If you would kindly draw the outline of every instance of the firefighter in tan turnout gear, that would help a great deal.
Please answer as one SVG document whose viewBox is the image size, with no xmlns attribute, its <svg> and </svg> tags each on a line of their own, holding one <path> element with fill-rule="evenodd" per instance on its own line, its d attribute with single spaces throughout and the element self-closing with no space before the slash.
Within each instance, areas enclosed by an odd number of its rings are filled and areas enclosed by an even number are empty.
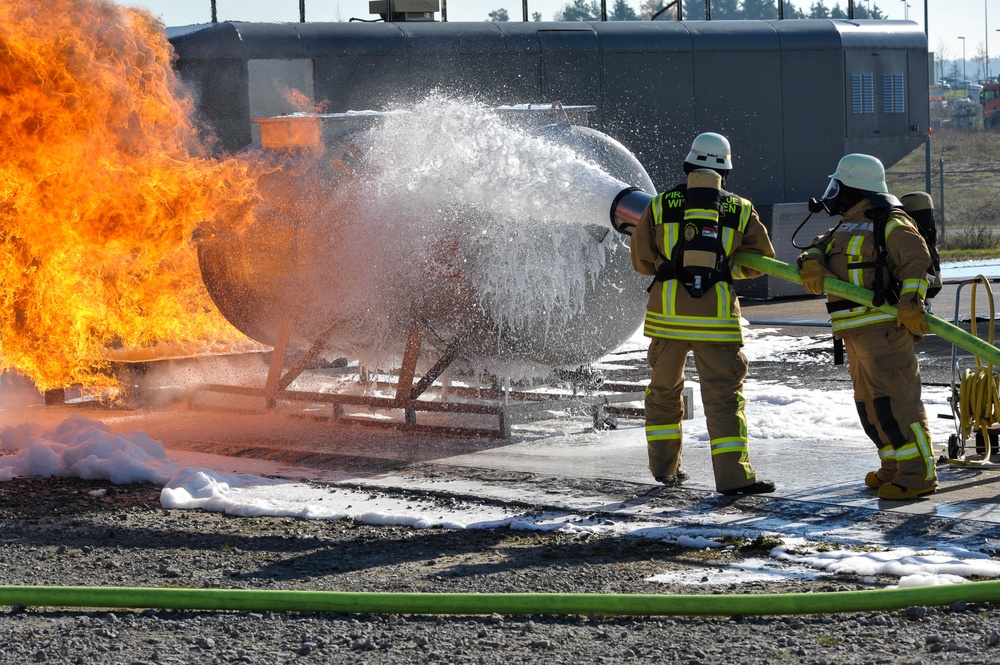
<svg viewBox="0 0 1000 665">
<path fill-rule="evenodd" d="M 653 276 L 643 332 L 650 340 L 648 359 L 652 372 L 645 399 L 645 428 L 650 472 L 656 480 L 669 486 L 678 485 L 687 477 L 681 468 L 684 371 L 688 352 L 693 352 L 701 389 L 717 491 L 727 495 L 767 493 L 775 490 L 772 481 L 759 480 L 750 462 L 742 388 L 749 366 L 742 350 L 743 341 L 739 303 L 731 282 L 735 279 L 756 277 L 761 273 L 733 264 L 732 255 L 739 250 L 771 257 L 775 254 L 767 233 L 750 201 L 722 189 L 732 166 L 729 141 L 719 134 L 705 133 L 696 137 L 684 164 L 687 181 L 653 198 L 643 213 L 630 241 L 633 266 L 642 275 Z"/>
<path fill-rule="evenodd" d="M 929 332 L 925 309 L 929 270 L 933 265 L 930 251 L 912 218 L 907 215 L 898 199 L 888 193 L 883 165 L 877 158 L 862 154 L 849 154 L 842 158 L 821 201 L 812 200 L 810 209 L 843 216 L 839 224 L 826 234 L 815 239 L 798 260 L 803 287 L 812 294 L 822 294 L 824 275 L 873 290 L 876 305 L 884 300 L 898 305 L 898 317 L 830 295 L 827 301 L 834 337 L 843 340 L 854 390 L 854 398 L 863 429 L 877 447 L 882 466 L 866 475 L 865 484 L 885 500 L 909 500 L 936 490 L 937 482 L 934 455 L 921 393 L 920 372 L 913 345 Z"/>
</svg>

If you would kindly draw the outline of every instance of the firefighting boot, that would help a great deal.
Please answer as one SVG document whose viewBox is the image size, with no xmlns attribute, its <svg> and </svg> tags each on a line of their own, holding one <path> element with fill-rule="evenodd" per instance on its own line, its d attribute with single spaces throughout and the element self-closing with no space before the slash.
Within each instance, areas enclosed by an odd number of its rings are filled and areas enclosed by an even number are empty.
<svg viewBox="0 0 1000 665">
<path fill-rule="evenodd" d="M 873 489 L 878 489 L 887 483 L 891 483 L 891 480 L 886 480 L 878 473 L 883 470 L 868 472 L 864 480 L 866 487 Z"/>
<path fill-rule="evenodd" d="M 669 487 L 677 487 L 683 484 L 690 476 L 682 469 L 678 469 L 677 474 L 673 475 L 658 476 L 654 478 L 655 481 Z"/>
<path fill-rule="evenodd" d="M 937 488 L 937 484 L 922 488 L 911 488 L 905 487 L 891 483 L 886 483 L 878 488 L 878 498 L 884 500 L 902 501 L 915 499 L 926 494 L 933 493 Z"/>
<path fill-rule="evenodd" d="M 759 480 L 749 485 L 720 492 L 722 494 L 726 496 L 736 496 L 757 494 L 770 493 L 775 491 L 775 483 L 765 480 Z"/>
</svg>

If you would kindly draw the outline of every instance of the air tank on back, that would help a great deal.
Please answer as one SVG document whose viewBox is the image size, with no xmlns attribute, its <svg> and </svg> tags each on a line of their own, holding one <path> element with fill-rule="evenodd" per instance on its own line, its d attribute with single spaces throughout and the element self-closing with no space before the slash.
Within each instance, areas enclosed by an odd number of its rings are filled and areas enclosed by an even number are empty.
<svg viewBox="0 0 1000 665">
<path fill-rule="evenodd" d="M 396 111 L 305 114 L 259 120 L 262 142 L 241 155 L 262 165 L 260 208 L 250 228 L 206 227 L 199 239 L 199 257 L 205 285 L 224 316 L 247 336 L 271 346 L 277 342 L 282 322 L 288 325 L 290 350 L 321 346 L 326 357 L 344 355 L 375 366 L 401 354 L 410 328 L 420 326 L 426 343 L 443 353 L 450 350 L 479 368 L 506 371 L 578 366 L 595 361 L 628 340 L 643 322 L 646 282 L 632 271 L 626 237 L 612 229 L 612 206 L 622 192 L 655 190 L 642 165 L 617 140 L 583 125 L 589 107 L 562 107 L 557 104 L 489 108 L 469 102 L 433 96 L 422 102 Z"/>
</svg>

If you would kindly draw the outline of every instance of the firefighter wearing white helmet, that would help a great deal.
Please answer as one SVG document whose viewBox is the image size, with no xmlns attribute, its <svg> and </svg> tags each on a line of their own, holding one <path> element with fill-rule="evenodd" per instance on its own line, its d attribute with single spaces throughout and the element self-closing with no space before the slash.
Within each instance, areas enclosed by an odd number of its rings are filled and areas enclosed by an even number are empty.
<svg viewBox="0 0 1000 665">
<path fill-rule="evenodd" d="M 730 144 L 727 138 L 717 133 L 708 132 L 697 135 L 684 162 L 693 166 L 725 171 L 727 173 L 732 170 L 731 151 Z"/>
<path fill-rule="evenodd" d="M 669 486 L 679 485 L 687 476 L 681 468 L 684 371 L 687 355 L 693 352 L 701 386 L 717 492 L 729 495 L 754 494 L 774 491 L 774 483 L 759 479 L 750 463 L 742 388 L 749 367 L 744 353 L 739 302 L 732 284 L 734 279 L 757 277 L 760 273 L 732 263 L 732 255 L 739 250 L 773 258 L 774 250 L 767 233 L 750 201 L 722 189 L 733 164 L 728 139 L 717 133 L 704 133 L 695 138 L 683 165 L 688 180 L 651 199 L 630 239 L 633 267 L 641 274 L 655 278 L 650 286 L 644 332 L 651 339 L 647 359 L 653 373 L 645 397 L 645 429 L 650 472 L 657 481 Z"/>
<path fill-rule="evenodd" d="M 842 341 L 847 354 L 856 405 L 863 429 L 878 449 L 880 468 L 867 474 L 864 483 L 885 500 L 910 500 L 934 491 L 937 486 L 937 473 L 926 413 L 921 400 L 920 372 L 913 345 L 929 332 L 924 306 L 932 260 L 930 250 L 912 218 L 908 216 L 899 200 L 888 192 L 883 164 L 875 157 L 864 154 L 848 154 L 841 159 L 821 200 L 812 202 L 811 210 L 825 209 L 829 214 L 843 216 L 839 224 L 824 235 L 816 238 L 799 257 L 800 275 L 805 290 L 818 295 L 824 291 L 823 278 L 828 275 L 873 291 L 875 305 L 886 301 L 898 305 L 897 317 L 874 308 L 829 295 L 827 303 L 835 339 Z"/>
</svg>

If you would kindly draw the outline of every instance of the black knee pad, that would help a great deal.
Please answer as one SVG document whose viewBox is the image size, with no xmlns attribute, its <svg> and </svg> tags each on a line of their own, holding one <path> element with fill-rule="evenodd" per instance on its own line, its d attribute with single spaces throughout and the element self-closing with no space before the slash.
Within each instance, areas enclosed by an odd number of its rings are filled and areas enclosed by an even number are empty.
<svg viewBox="0 0 1000 665">
<path fill-rule="evenodd" d="M 892 413 L 889 396 L 874 398 L 873 403 L 876 416 L 883 431 L 889 439 L 889 443 L 895 448 L 899 448 L 905 444 L 907 440 Z"/>
<path fill-rule="evenodd" d="M 878 432 L 874 424 L 868 418 L 866 406 L 864 402 L 856 402 L 856 405 L 860 421 L 863 429 L 867 436 L 880 448 L 885 444 L 880 440 Z"/>
</svg>

